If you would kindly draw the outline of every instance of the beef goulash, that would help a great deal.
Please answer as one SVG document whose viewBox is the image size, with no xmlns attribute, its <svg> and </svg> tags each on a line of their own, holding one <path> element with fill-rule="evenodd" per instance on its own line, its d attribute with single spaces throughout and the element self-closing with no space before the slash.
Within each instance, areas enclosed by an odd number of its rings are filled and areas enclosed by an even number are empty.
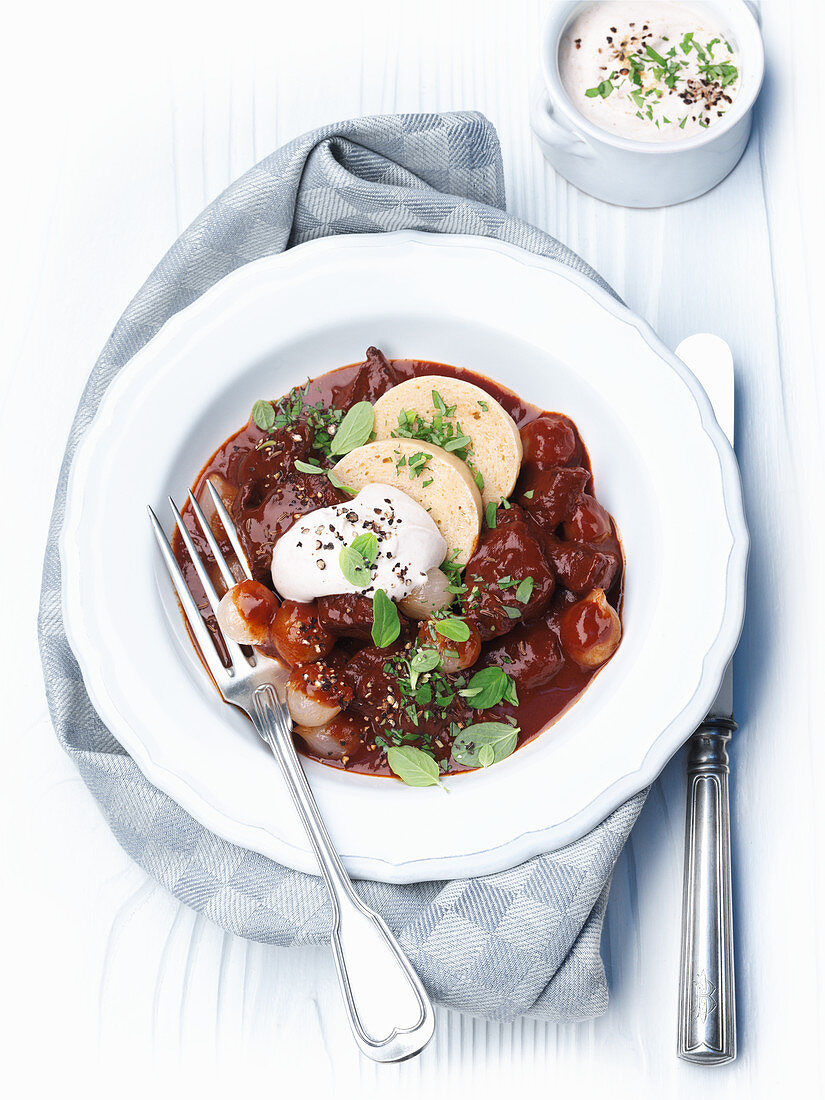
<svg viewBox="0 0 825 1100">
<path fill-rule="evenodd" d="M 616 524 L 596 498 L 589 456 L 575 424 L 560 412 L 543 411 L 487 378 L 465 369 L 419 360 L 390 360 L 371 347 L 364 362 L 323 374 L 279 399 L 255 401 L 249 422 L 215 451 L 192 488 L 227 558 L 233 552 L 205 486 L 210 480 L 234 521 L 253 574 L 225 593 L 214 618 L 179 534 L 173 549 L 221 652 L 219 632 L 276 660 L 288 669 L 287 700 L 299 748 L 310 757 L 346 771 L 395 776 L 416 787 L 439 784 L 443 775 L 491 766 L 539 734 L 574 702 L 620 645 L 624 561 Z M 211 556 L 188 508 L 183 521 L 205 560 Z"/>
</svg>

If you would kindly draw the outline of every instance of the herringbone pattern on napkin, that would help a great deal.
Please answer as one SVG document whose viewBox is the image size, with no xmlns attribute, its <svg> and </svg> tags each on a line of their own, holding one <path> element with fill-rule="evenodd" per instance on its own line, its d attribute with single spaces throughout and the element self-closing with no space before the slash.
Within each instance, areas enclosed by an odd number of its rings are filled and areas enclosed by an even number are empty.
<svg viewBox="0 0 825 1100">
<path fill-rule="evenodd" d="M 127 853 L 177 897 L 234 934 L 285 946 L 323 941 L 331 915 L 321 881 L 228 843 L 208 831 L 148 782 L 94 712 L 63 629 L 58 541 L 64 515 L 68 470 L 78 444 L 116 372 L 174 315 L 236 267 L 324 235 L 407 229 L 492 236 L 560 261 L 606 285 L 582 260 L 554 239 L 505 212 L 501 155 L 495 130 L 476 112 L 364 118 L 320 129 L 289 143 L 255 166 L 214 201 L 173 245 L 124 312 L 90 376 L 72 426 L 59 481 L 45 559 L 39 625 L 46 688 L 54 726 Z M 389 921 L 436 1002 L 492 1018 L 511 1018 L 526 1012 L 552 1020 L 578 1020 L 604 1012 L 608 995 L 598 946 L 612 867 L 644 801 L 644 792 L 629 801 L 583 839 L 562 850 L 486 878 L 399 886 L 359 882 L 360 893 Z"/>
</svg>

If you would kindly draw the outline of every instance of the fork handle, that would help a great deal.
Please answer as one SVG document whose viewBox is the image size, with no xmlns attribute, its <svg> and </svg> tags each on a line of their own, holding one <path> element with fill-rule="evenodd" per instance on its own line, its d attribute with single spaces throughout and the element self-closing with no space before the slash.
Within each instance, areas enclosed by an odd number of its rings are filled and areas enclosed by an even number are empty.
<svg viewBox="0 0 825 1100">
<path fill-rule="evenodd" d="M 736 1059 L 736 1029 L 732 916 L 728 765 L 726 745 L 737 725 L 732 720 L 711 717 L 696 730 L 689 743 L 687 768 L 688 788 L 680 979 L 678 1054 L 684 1060 L 702 1064 L 721 1064 Z"/>
<path fill-rule="evenodd" d="M 433 1035 L 435 1020 L 433 1008 L 420 980 L 384 921 L 360 899 L 330 840 L 295 748 L 287 723 L 279 723 L 276 712 L 281 705 L 273 688 L 266 684 L 254 691 L 253 721 L 279 763 L 288 788 L 312 846 L 330 894 L 333 911 L 332 945 L 339 979 L 354 1037 L 363 1054 L 378 1062 L 397 1062 L 418 1054 Z"/>
</svg>

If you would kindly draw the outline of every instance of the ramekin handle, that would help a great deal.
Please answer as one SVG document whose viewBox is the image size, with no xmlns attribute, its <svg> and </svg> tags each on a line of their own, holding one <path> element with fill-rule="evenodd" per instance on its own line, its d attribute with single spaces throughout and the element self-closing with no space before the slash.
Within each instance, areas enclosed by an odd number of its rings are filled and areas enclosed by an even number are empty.
<svg viewBox="0 0 825 1100">
<path fill-rule="evenodd" d="M 572 155 L 589 158 L 594 156 L 594 152 L 584 137 L 562 125 L 555 116 L 552 105 L 543 81 L 539 74 L 534 83 L 531 100 L 531 126 L 539 141 L 559 150 Z"/>
</svg>

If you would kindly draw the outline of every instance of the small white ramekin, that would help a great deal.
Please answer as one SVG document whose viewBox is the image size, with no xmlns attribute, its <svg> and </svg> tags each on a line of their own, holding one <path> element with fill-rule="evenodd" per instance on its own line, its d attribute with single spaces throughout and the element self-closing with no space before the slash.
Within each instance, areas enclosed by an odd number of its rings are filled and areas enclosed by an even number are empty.
<svg viewBox="0 0 825 1100">
<path fill-rule="evenodd" d="M 531 125 L 547 160 L 559 173 L 584 192 L 616 205 L 646 208 L 671 205 L 697 197 L 714 187 L 730 173 L 742 156 L 750 133 L 753 109 L 764 76 L 764 49 L 758 22 L 746 0 L 715 0 L 711 3 L 695 3 L 690 6 L 712 12 L 740 58 L 741 76 L 739 91 L 725 117 L 702 134 L 680 141 L 646 143 L 619 137 L 597 127 L 577 110 L 562 83 L 558 61 L 560 39 L 569 24 L 588 4 L 557 0 L 551 4 L 543 29 L 541 49 L 542 73 L 532 90 Z"/>
</svg>

